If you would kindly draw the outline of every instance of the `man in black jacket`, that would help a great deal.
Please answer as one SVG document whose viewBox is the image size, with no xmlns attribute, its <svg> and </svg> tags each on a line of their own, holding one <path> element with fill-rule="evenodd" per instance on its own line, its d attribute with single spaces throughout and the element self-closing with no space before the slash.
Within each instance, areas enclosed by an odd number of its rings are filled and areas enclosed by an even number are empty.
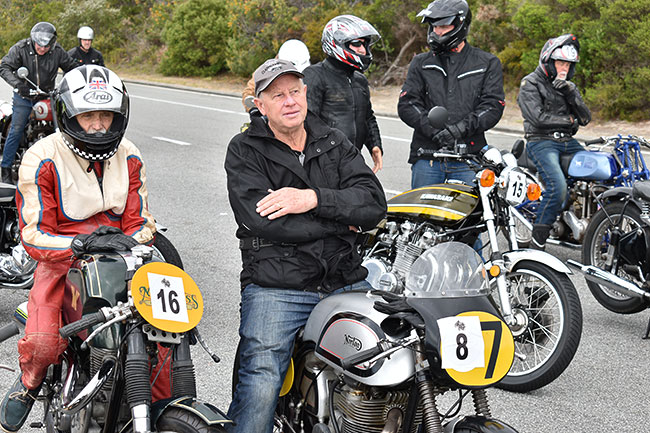
<svg viewBox="0 0 650 433">
<path fill-rule="evenodd" d="M 403 121 L 414 129 L 408 163 L 412 164 L 412 188 L 456 179 L 472 184 L 475 174 L 462 162 L 434 158 L 431 154 L 440 149 L 454 149 L 456 144 L 465 144 L 468 153 L 478 153 L 486 144 L 484 132 L 497 124 L 501 117 L 505 106 L 502 67 L 498 58 L 468 44 L 466 38 L 471 20 L 471 12 L 465 0 L 436 0 L 418 14 L 429 25 L 428 40 L 431 52 L 416 55 L 410 64 L 406 80 L 402 88 L 398 104 L 398 114 Z M 448 125 L 441 129 L 434 128 L 428 121 L 427 114 L 433 106 L 443 106 L 449 111 Z"/>
<path fill-rule="evenodd" d="M 351 15 L 342 15 L 334 18 L 327 23 L 322 34 L 322 48 L 328 57 L 323 61 L 304 69 L 304 81 L 307 86 L 307 98 L 309 109 L 331 127 L 341 130 L 360 151 L 364 145 L 368 148 L 374 163 L 373 172 L 378 172 L 383 166 L 382 158 L 383 152 L 379 129 L 371 104 L 368 81 L 362 72 L 368 68 L 372 61 L 371 46 L 379 40 L 380 36 L 374 27 L 366 21 Z"/>
<path fill-rule="evenodd" d="M 16 76 L 17 69 L 24 65 L 29 71 L 27 78 L 37 85 L 41 90 L 48 92 L 54 89 L 56 76 L 59 68 L 66 72 L 76 67 L 75 62 L 56 41 L 57 35 L 55 27 L 50 22 L 39 22 L 31 29 L 30 38 L 24 39 L 16 43 L 0 61 L 0 76 L 14 89 L 11 127 L 4 146 L 1 167 L 2 182 L 13 183 L 11 172 L 13 161 L 34 103 L 35 96 L 30 93 L 32 89 L 28 83 Z"/>
<path fill-rule="evenodd" d="M 544 249 L 551 227 L 561 210 L 567 194 L 567 184 L 560 163 L 561 156 L 578 152 L 585 149 L 573 138 L 579 127 L 587 125 L 591 119 L 590 111 L 586 106 L 575 84 L 570 81 L 574 74 L 576 64 L 579 60 L 579 43 L 576 37 L 570 33 L 546 41 L 540 55 L 539 66 L 521 81 L 520 90 L 517 100 L 524 118 L 524 128 L 527 141 L 527 154 L 537 168 L 546 188 L 544 196 L 537 211 L 532 235 L 531 248 Z"/>
<path fill-rule="evenodd" d="M 305 324 L 312 309 L 323 297 L 345 290 L 370 287 L 364 280 L 367 274 L 355 245 L 357 231 L 373 228 L 386 214 L 386 200 L 381 185 L 356 148 L 339 130 L 330 128 L 312 113 L 307 112 L 306 86 L 302 82 L 302 75 L 291 62 L 272 58 L 255 70 L 255 103 L 263 116 L 254 116 L 248 129 L 231 139 L 225 161 L 229 199 L 238 227 L 243 266 L 240 278 L 242 290 L 238 381 L 228 414 L 237 425 L 230 431 L 268 433 L 272 430 L 273 414 L 284 377 L 287 370 L 296 333 Z"/>
<path fill-rule="evenodd" d="M 104 60 L 101 52 L 92 47 L 92 43 L 94 38 L 94 32 L 92 28 L 88 26 L 83 26 L 79 28 L 77 35 L 79 42 L 78 46 L 69 50 L 68 54 L 76 61 L 78 66 L 85 65 L 93 65 L 104 66 Z"/>
</svg>

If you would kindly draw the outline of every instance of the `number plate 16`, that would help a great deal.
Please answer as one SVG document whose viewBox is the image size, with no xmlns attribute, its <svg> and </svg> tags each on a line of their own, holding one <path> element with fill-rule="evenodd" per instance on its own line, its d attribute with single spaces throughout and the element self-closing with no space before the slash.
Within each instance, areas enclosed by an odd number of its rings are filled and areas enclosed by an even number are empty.
<svg viewBox="0 0 650 433">
<path fill-rule="evenodd" d="M 185 332 L 195 327 L 201 320 L 204 306 L 202 296 L 196 284 L 188 274 L 176 266 L 161 262 L 153 262 L 143 266 L 136 271 L 131 282 L 131 292 L 136 309 L 145 320 L 158 329 L 169 332 Z"/>
</svg>

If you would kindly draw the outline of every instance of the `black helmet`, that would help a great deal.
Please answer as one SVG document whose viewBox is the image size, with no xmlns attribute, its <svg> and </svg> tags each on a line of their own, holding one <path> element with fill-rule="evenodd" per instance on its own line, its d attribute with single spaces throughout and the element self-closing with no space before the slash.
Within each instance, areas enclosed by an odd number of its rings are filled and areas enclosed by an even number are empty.
<svg viewBox="0 0 650 433">
<path fill-rule="evenodd" d="M 572 34 L 566 34 L 548 40 L 543 47 L 540 54 L 539 65 L 550 80 L 553 81 L 557 75 L 557 71 L 555 67 L 555 60 L 561 60 L 571 63 L 566 79 L 569 80 L 574 76 L 575 70 L 575 66 L 579 61 L 579 51 L 580 47 L 577 37 Z"/>
<path fill-rule="evenodd" d="M 351 15 L 341 15 L 330 20 L 326 25 L 323 30 L 321 42 L 323 51 L 329 56 L 347 65 L 359 70 L 364 71 L 370 66 L 373 58 L 369 48 L 380 39 L 380 35 L 374 27 L 366 21 L 355 16 Z M 366 55 L 360 55 L 350 49 L 348 43 L 356 39 L 361 39 L 365 40 Z"/>
<path fill-rule="evenodd" d="M 59 128 L 68 147 L 79 156 L 90 161 L 105 161 L 114 155 L 124 135 L 129 120 L 129 96 L 123 83 L 117 75 L 107 68 L 94 65 L 85 65 L 72 70 L 64 75 L 55 94 L 55 113 Z M 79 114 L 93 111 L 110 111 L 114 113 L 112 124 L 107 132 L 87 133 L 82 128 L 75 117 Z"/>
<path fill-rule="evenodd" d="M 427 8 L 419 12 L 417 16 L 423 16 L 422 21 L 429 24 L 427 41 L 433 53 L 438 54 L 455 48 L 466 39 L 471 21 L 471 12 L 467 3 L 465 0 L 435 0 L 427 6 Z M 434 26 L 454 25 L 454 29 L 439 37 L 434 31 Z"/>
<path fill-rule="evenodd" d="M 39 22 L 32 27 L 30 34 L 31 40 L 37 44 L 42 47 L 52 47 L 55 43 L 57 38 L 57 34 L 56 29 L 51 23 L 47 22 Z"/>
</svg>

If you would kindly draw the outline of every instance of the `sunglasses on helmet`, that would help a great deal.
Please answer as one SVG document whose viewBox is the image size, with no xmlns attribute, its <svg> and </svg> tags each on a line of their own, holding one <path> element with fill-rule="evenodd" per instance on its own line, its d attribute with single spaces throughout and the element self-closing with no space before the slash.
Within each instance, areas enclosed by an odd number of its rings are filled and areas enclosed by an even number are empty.
<svg viewBox="0 0 650 433">
<path fill-rule="evenodd" d="M 356 39 L 349 42 L 348 43 L 349 46 L 354 47 L 361 47 L 366 45 L 366 41 L 363 39 Z"/>
</svg>

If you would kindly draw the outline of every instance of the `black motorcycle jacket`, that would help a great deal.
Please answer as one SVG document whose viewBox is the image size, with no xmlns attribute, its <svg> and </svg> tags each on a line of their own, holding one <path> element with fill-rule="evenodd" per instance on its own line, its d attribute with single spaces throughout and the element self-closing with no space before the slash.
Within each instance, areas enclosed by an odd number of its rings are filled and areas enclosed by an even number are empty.
<svg viewBox="0 0 650 433">
<path fill-rule="evenodd" d="M 430 125 L 427 116 L 429 110 L 435 106 L 443 106 L 448 110 L 449 116 L 447 125 L 463 122 L 466 131 L 464 136 L 457 141 L 466 143 L 469 153 L 478 153 L 486 144 L 484 132 L 497 124 L 503 114 L 504 106 L 503 74 L 501 64 L 497 57 L 480 49 L 473 47 L 466 42 L 464 48 L 459 52 L 448 52 L 438 55 L 429 52 L 416 55 L 410 64 L 406 80 L 401 91 L 398 104 L 398 116 L 408 125 L 414 129 L 408 163 L 412 164 L 421 159 L 431 159 L 431 156 L 418 156 L 418 148 L 436 150 L 440 146 L 431 139 L 440 131 Z"/>
<path fill-rule="evenodd" d="M 229 144 L 225 161 L 229 199 L 238 227 L 236 234 L 240 240 L 243 268 L 240 276 L 242 289 L 252 282 L 263 287 L 287 288 L 328 292 L 364 279 L 367 274 L 356 247 L 356 233 L 350 230 L 350 225 L 363 230 L 372 229 L 386 214 L 386 201 L 382 186 L 359 152 L 340 131 L 328 127 L 312 113 L 308 113 L 305 123 L 307 134 L 303 166 L 298 155 L 287 145 L 276 139 L 262 116 L 251 117 L 250 128 L 234 137 Z M 289 214 L 273 220 L 260 216 L 256 211 L 256 204 L 271 191 L 282 187 L 311 188 L 317 193 L 318 207 L 302 214 Z"/>
<path fill-rule="evenodd" d="M 93 65 L 104 66 L 104 60 L 101 52 L 91 47 L 86 53 L 80 46 L 76 46 L 78 47 L 73 48 L 68 51 L 68 55 L 73 58 L 78 66 L 85 65 Z"/>
<path fill-rule="evenodd" d="M 329 126 L 341 130 L 352 143 L 360 150 L 365 145 L 371 153 L 374 147 L 382 148 L 378 124 L 371 105 L 369 87 L 367 79 L 362 73 L 334 59 L 328 57 L 323 61 L 308 67 L 303 71 L 304 81 L 307 86 L 308 109 L 317 115 Z"/>
<path fill-rule="evenodd" d="M 568 141 L 577 131 L 579 126 L 585 126 L 591 121 L 591 115 L 577 88 L 566 96 L 554 88 L 552 83 L 539 65 L 534 71 L 522 79 L 517 101 L 523 115 L 525 136 L 530 141 L 538 141 L 548 139 L 558 141 Z"/>
<path fill-rule="evenodd" d="M 32 42 L 29 37 L 18 42 L 11 47 L 7 55 L 4 56 L 0 62 L 0 76 L 11 86 L 15 88 L 24 81 L 15 75 L 16 70 L 24 65 L 29 71 L 27 78 L 39 86 L 41 90 L 48 92 L 54 89 L 56 76 L 59 68 L 66 72 L 74 69 L 77 65 L 74 61 L 61 46 L 57 42 L 45 55 L 37 55 Z"/>
</svg>

